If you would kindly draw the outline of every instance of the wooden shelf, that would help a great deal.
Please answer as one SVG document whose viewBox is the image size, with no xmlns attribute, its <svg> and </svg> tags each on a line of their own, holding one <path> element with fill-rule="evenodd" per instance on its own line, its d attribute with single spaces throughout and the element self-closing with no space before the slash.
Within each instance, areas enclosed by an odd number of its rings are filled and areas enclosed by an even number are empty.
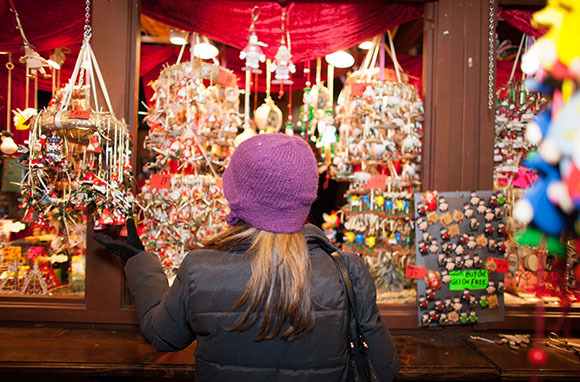
<svg viewBox="0 0 580 382">
<path fill-rule="evenodd" d="M 353 211 L 349 209 L 341 209 L 341 210 L 345 215 L 346 216 L 350 216 L 365 213 L 369 213 L 377 215 L 384 218 L 387 218 L 395 220 L 408 220 L 412 219 L 410 214 L 398 215 L 389 215 L 384 212 L 381 211 L 369 210 Z"/>
</svg>

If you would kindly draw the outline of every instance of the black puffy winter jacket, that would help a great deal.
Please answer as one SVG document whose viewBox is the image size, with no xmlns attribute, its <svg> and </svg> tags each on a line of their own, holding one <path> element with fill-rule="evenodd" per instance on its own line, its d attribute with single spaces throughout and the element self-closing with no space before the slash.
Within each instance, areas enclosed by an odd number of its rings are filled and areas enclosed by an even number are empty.
<svg viewBox="0 0 580 382">
<path fill-rule="evenodd" d="M 260 320 L 248 331 L 227 331 L 243 312 L 243 306 L 239 311 L 229 312 L 244 290 L 251 273 L 250 262 L 243 248 L 230 251 L 198 250 L 190 252 L 182 262 L 173 285 L 169 287 L 159 260 L 154 254 L 143 252 L 129 259 L 125 266 L 129 288 L 134 298 L 142 334 L 158 351 L 174 351 L 183 349 L 197 339 L 195 370 L 196 381 L 339 381 L 343 379 L 347 360 L 346 323 L 346 299 L 337 270 L 332 260 L 316 241 L 326 240 L 322 231 L 313 225 L 305 225 L 302 231 L 308 240 L 312 266 L 312 287 L 315 297 L 315 328 L 292 342 L 279 338 L 257 342 L 253 340 L 261 326 Z M 369 346 L 371 361 L 381 381 L 391 381 L 399 370 L 399 360 L 390 335 L 380 316 L 375 302 L 376 296 L 374 283 L 362 260 L 355 253 L 343 252 L 356 295 L 358 315 Z"/>
</svg>

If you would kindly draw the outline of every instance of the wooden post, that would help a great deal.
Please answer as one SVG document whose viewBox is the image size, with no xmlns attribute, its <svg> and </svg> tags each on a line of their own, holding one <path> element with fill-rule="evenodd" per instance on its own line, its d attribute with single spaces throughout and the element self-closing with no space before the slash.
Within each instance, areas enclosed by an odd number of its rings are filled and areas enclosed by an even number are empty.
<svg viewBox="0 0 580 382">
<path fill-rule="evenodd" d="M 118 119 L 124 119 L 135 137 L 137 137 L 137 124 L 140 45 L 139 25 L 140 19 L 140 0 L 92 0 L 92 38 L 91 43 L 105 82 L 115 114 Z M 107 310 L 118 313 L 121 307 L 129 303 L 123 292 L 124 280 L 121 262 L 111 253 L 103 248 L 93 240 L 92 222 L 90 223 L 87 232 L 86 300 L 88 308 Z M 136 151 L 136 139 L 133 139 L 133 161 L 135 167 Z M 106 104 L 100 98 L 99 104 Z"/>
</svg>

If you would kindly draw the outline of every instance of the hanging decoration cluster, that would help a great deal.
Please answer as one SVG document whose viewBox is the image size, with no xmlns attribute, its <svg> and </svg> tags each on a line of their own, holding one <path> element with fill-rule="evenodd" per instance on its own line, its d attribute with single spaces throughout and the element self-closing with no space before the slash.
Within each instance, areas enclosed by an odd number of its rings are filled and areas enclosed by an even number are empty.
<svg viewBox="0 0 580 382">
<path fill-rule="evenodd" d="M 138 198 L 143 230 L 141 237 L 147 249 L 159 255 L 166 270 L 171 273 L 179 266 L 189 245 L 200 245 L 204 238 L 217 232 L 223 226 L 226 213 L 226 203 L 220 186 L 221 174 L 229 162 L 234 140 L 243 123 L 239 111 L 239 91 L 234 74 L 220 66 L 194 59 L 188 62 L 178 63 L 163 70 L 158 78 L 152 85 L 155 91 L 153 98 L 154 104 L 145 119 L 150 128 L 144 144 L 156 156 L 148 166 L 153 172 Z"/>
<path fill-rule="evenodd" d="M 548 105 L 548 101 L 541 93 L 528 91 L 524 82 L 526 74 L 523 74 L 522 80 L 513 81 L 516 69 L 520 62 L 519 58 L 532 44 L 534 39 L 524 33 L 516 53 L 510 77 L 507 84 L 497 91 L 496 98 L 495 132 L 494 151 L 494 188 L 507 190 L 507 192 L 513 194 L 514 190 L 528 188 L 536 179 L 535 174 L 528 169 L 521 165 L 523 160 L 532 149 L 537 149 L 537 140 L 528 141 L 524 136 L 527 126 L 537 114 L 545 110 Z"/>
<path fill-rule="evenodd" d="M 113 112 L 106 88 L 88 38 L 85 38 L 71 78 L 65 89 L 54 98 L 46 109 L 41 111 L 32 119 L 27 151 L 21 163 L 28 168 L 22 182 L 23 205 L 26 209 L 24 222 L 43 222 L 51 213 L 59 216 L 63 233 L 69 234 L 71 225 L 79 224 L 84 211 L 91 206 L 95 206 L 95 229 L 101 229 L 108 225 L 123 225 L 132 205 L 132 174 L 130 142 L 131 135 L 125 122 L 117 119 Z M 95 79 L 97 77 L 109 111 L 102 111 L 98 103 Z"/>
<path fill-rule="evenodd" d="M 546 109 L 548 101 L 537 92 L 530 92 L 525 88 L 524 81 L 518 81 L 510 84 L 498 91 L 495 120 L 494 169 L 494 183 L 496 188 L 508 188 L 512 186 L 520 188 L 526 188 L 532 184 L 536 176 L 520 164 L 531 150 L 537 148 L 536 144 L 526 140 L 524 136 L 527 125 L 533 120 L 536 115 Z"/>
</svg>

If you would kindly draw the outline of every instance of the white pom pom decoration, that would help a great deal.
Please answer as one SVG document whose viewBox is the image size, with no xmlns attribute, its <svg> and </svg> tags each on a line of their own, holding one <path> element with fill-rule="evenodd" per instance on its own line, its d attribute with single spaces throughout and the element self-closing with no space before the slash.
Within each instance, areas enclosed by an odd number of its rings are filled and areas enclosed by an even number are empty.
<svg viewBox="0 0 580 382">
<path fill-rule="evenodd" d="M 525 138 L 530 144 L 534 145 L 538 145 L 541 141 L 543 137 L 542 134 L 541 130 L 538 124 L 532 121 L 527 125 L 525 133 Z"/>
<path fill-rule="evenodd" d="M 540 63 L 539 50 L 536 43 L 522 56 L 521 67 L 522 72 L 528 75 L 532 75 L 536 73 L 540 68 Z"/>
<path fill-rule="evenodd" d="M 513 211 L 513 215 L 516 220 L 523 224 L 528 224 L 532 221 L 534 214 L 533 208 L 530 202 L 526 199 L 520 199 L 515 205 Z"/>
<path fill-rule="evenodd" d="M 542 143 L 539 148 L 539 152 L 542 158 L 549 163 L 554 165 L 558 163 L 561 157 L 561 152 L 557 142 L 553 139 L 549 138 L 550 139 L 545 139 Z"/>
<path fill-rule="evenodd" d="M 564 213 L 569 214 L 574 211 L 574 205 L 572 200 L 568 192 L 566 185 L 563 182 L 559 181 L 550 183 L 547 189 L 547 196 L 550 201 L 555 205 L 560 206 L 560 207 Z"/>
</svg>

